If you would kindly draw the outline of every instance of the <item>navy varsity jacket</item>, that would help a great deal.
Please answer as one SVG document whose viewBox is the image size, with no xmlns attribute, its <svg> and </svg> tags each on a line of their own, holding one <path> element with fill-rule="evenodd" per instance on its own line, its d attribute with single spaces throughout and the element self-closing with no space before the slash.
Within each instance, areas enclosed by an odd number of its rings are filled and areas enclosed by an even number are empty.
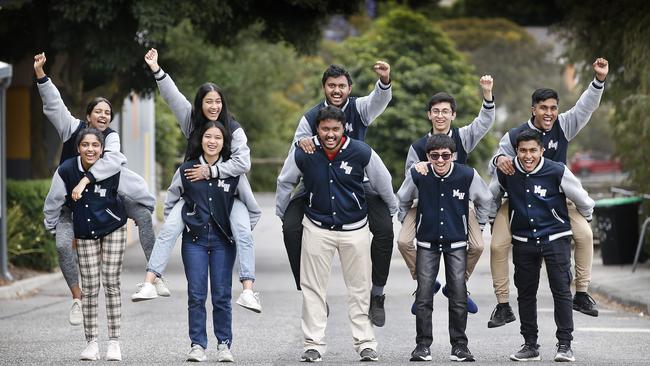
<svg viewBox="0 0 650 366">
<path fill-rule="evenodd" d="M 398 217 L 402 222 L 415 198 L 419 198 L 416 219 L 416 233 L 417 245 L 422 248 L 443 251 L 449 251 L 466 247 L 468 230 L 469 200 L 474 201 L 477 217 L 481 227 L 485 224 L 492 197 L 486 184 L 474 169 L 461 164 L 451 163 L 450 169 L 445 176 L 438 176 L 429 163 L 429 174 L 423 175 L 411 168 L 397 194 L 399 202 L 399 213 Z"/>
</svg>

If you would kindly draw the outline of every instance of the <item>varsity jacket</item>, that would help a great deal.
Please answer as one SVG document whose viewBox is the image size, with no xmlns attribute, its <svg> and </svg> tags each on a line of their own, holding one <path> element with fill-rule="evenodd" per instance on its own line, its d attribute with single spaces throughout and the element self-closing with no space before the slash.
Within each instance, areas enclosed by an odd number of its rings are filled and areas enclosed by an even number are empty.
<svg viewBox="0 0 650 366">
<path fill-rule="evenodd" d="M 87 239 L 98 239 L 104 237 L 125 224 L 127 219 L 123 204 L 118 195 L 120 180 L 120 173 L 100 181 L 88 184 L 79 200 L 73 202 L 71 195 L 73 189 L 86 172 L 81 163 L 81 157 L 76 157 L 67 160 L 59 166 L 52 181 L 52 185 L 46 199 L 46 205 L 50 203 L 50 208 L 44 210 L 45 218 L 45 228 L 51 231 L 55 229 L 59 216 L 61 208 L 64 204 L 69 207 L 72 212 L 73 226 L 76 238 Z"/>
<path fill-rule="evenodd" d="M 146 181 L 134 172 L 126 168 L 127 160 L 121 151 L 120 135 L 108 127 L 103 133 L 105 138 L 103 156 L 84 174 L 93 183 L 106 179 L 118 173 L 122 174 L 121 187 L 120 192 L 136 202 L 145 206 L 153 212 L 155 205 L 155 196 L 142 187 L 147 187 Z M 88 124 L 74 117 L 65 105 L 58 90 L 47 76 L 37 81 L 38 88 L 43 104 L 43 112 L 56 129 L 64 144 L 60 160 L 60 164 L 72 157 L 79 156 L 75 144 L 78 133 Z"/>
<path fill-rule="evenodd" d="M 484 100 L 478 116 L 469 125 L 461 127 L 451 127 L 447 134 L 454 139 L 456 146 L 456 157 L 455 162 L 462 164 L 466 164 L 469 153 L 473 150 L 492 127 L 495 120 L 495 106 L 494 101 L 488 101 Z M 426 144 L 428 139 L 432 134 L 431 130 L 428 134 L 417 140 L 410 146 L 405 163 L 405 176 L 408 172 L 415 162 L 428 161 L 426 155 Z"/>
<path fill-rule="evenodd" d="M 501 199 L 504 192 L 508 192 L 509 202 L 509 221 L 513 240 L 518 242 L 544 244 L 565 236 L 572 235 L 571 227 L 566 202 L 567 198 L 574 202 L 578 211 L 589 221 L 591 218 L 595 202 L 588 195 L 579 181 L 564 164 L 542 157 L 537 167 L 529 173 L 524 170 L 518 159 L 513 159 L 515 167 L 515 175 L 509 176 L 497 170 L 497 177 L 493 179 L 490 185 L 490 189 L 494 197 L 490 212 L 490 217 L 494 217 L 501 203 Z"/>
<path fill-rule="evenodd" d="M 243 129 L 236 121 L 232 121 L 233 123 L 229 126 L 232 134 L 231 149 L 231 156 L 229 160 L 220 162 L 216 165 L 211 166 L 211 177 L 216 178 L 234 177 L 248 173 L 251 167 L 250 150 L 247 144 L 247 137 Z M 189 139 L 193 129 L 191 122 L 192 105 L 178 89 L 171 77 L 161 69 L 157 74 L 156 81 L 163 99 L 173 112 L 184 136 Z"/>
<path fill-rule="evenodd" d="M 367 127 L 385 110 L 392 97 L 392 89 L 391 84 L 385 85 L 378 79 L 373 90 L 369 95 L 362 97 L 349 97 L 342 109 L 346 118 L 345 131 L 346 135 L 353 138 L 361 141 L 365 141 L 365 135 Z M 322 101 L 308 111 L 300 120 L 294 136 L 294 145 L 301 139 L 305 137 L 310 137 L 317 134 L 316 125 L 316 115 L 321 108 L 328 105 L 327 101 Z"/>
<path fill-rule="evenodd" d="M 277 181 L 276 200 L 276 214 L 282 219 L 291 197 L 291 192 L 302 176 L 306 193 L 303 197 L 306 217 L 319 227 L 337 231 L 355 230 L 365 226 L 367 219 L 367 206 L 365 198 L 364 176 L 368 177 L 369 184 L 387 204 L 391 215 L 397 212 L 397 204 L 392 190 L 390 174 L 378 155 L 364 142 L 348 138 L 332 161 L 328 159 L 317 136 L 312 137 L 317 151 L 313 154 L 308 154 L 300 149 L 295 149 L 287 158 Z"/>
<path fill-rule="evenodd" d="M 543 141 L 543 145 L 545 149 L 543 156 L 548 159 L 566 164 L 568 144 L 589 121 L 594 111 L 598 108 L 604 88 L 604 83 L 594 79 L 580 97 L 575 106 L 569 110 L 560 114 L 550 130 L 546 131 L 541 130 L 534 126 L 532 117 L 526 122 L 519 126 L 510 130 L 501 138 L 497 152 L 491 160 L 489 167 L 490 174 L 493 175 L 496 168 L 496 161 L 501 154 L 513 159 L 516 155 L 516 137 L 522 130 L 529 129 L 534 129 L 542 133 Z"/>
<path fill-rule="evenodd" d="M 261 210 L 253 194 L 253 192 L 249 182 L 245 174 L 242 174 L 239 178 L 238 183 L 236 186 L 235 197 L 241 200 L 246 206 L 248 210 L 250 220 L 251 230 L 253 230 L 261 216 Z M 176 170 L 169 188 L 168 188 L 164 206 L 164 215 L 166 219 L 170 212 L 183 195 L 183 182 L 181 179 L 181 170 L 180 168 Z M 214 184 L 219 180 L 212 178 L 209 183 Z M 203 164 L 205 161 L 202 156 L 198 160 Z"/>
<path fill-rule="evenodd" d="M 451 163 L 450 169 L 443 177 L 436 174 L 431 165 L 428 163 L 429 174 L 425 175 L 420 174 L 414 167 L 411 168 L 397 194 L 399 205 L 398 220 L 403 221 L 415 198 L 419 198 L 416 217 L 416 234 L 417 244 L 420 248 L 442 251 L 448 251 L 467 247 L 468 230 L 469 201 L 473 201 L 479 223 L 482 228 L 486 221 L 492 197 L 487 185 L 480 176 L 476 170 L 461 164 Z"/>
</svg>

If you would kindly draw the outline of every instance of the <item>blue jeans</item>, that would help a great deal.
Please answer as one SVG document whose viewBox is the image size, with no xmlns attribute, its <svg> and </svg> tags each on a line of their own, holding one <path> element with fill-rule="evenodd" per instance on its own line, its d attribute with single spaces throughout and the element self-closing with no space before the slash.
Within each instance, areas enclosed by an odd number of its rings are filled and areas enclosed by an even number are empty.
<svg viewBox="0 0 650 366">
<path fill-rule="evenodd" d="M 188 303 L 189 335 L 192 345 L 197 344 L 207 350 L 206 320 L 207 316 L 205 304 L 207 298 L 208 282 L 209 277 L 212 306 L 213 327 L 218 343 L 225 343 L 230 347 L 232 340 L 232 311 L 231 307 L 232 287 L 232 271 L 236 254 L 234 245 L 227 243 L 215 230 L 193 242 L 191 235 L 184 235 L 182 243 L 182 258 L 188 285 Z"/>
<path fill-rule="evenodd" d="M 249 216 L 248 210 L 243 202 L 235 198 L 230 216 L 231 228 L 236 244 L 239 263 L 239 273 L 240 281 L 247 280 L 255 280 L 255 255 Z M 159 278 L 163 274 L 168 263 L 173 248 L 177 239 L 182 233 L 184 229 L 184 225 L 181 214 L 184 201 L 179 200 L 167 217 L 157 238 L 147 266 L 147 271 L 156 274 Z"/>
</svg>

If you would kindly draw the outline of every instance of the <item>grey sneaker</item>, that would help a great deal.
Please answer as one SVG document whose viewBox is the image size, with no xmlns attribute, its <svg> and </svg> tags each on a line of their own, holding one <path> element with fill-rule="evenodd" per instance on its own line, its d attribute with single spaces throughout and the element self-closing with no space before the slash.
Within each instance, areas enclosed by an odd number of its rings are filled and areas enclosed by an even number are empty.
<svg viewBox="0 0 650 366">
<path fill-rule="evenodd" d="M 227 344 L 223 343 L 219 343 L 217 347 L 217 361 L 220 362 L 234 362 L 234 358 Z"/>
<path fill-rule="evenodd" d="M 573 310 L 578 311 L 584 314 L 592 316 L 597 317 L 599 313 L 597 305 L 594 299 L 590 295 L 585 292 L 576 292 L 576 293 L 573 299 Z"/>
<path fill-rule="evenodd" d="M 414 350 L 412 351 L 410 361 L 431 361 L 432 359 L 430 348 L 424 345 L 418 344 Z"/>
<path fill-rule="evenodd" d="M 558 344 L 557 347 L 557 352 L 555 356 L 554 361 L 559 362 L 575 362 L 575 358 L 572 350 L 570 345 L 566 344 Z"/>
<path fill-rule="evenodd" d="M 462 344 L 457 344 L 452 347 L 450 358 L 451 361 L 468 362 L 473 362 L 475 361 L 474 357 L 471 353 L 466 345 Z"/>
<path fill-rule="evenodd" d="M 360 353 L 360 361 L 377 361 L 379 360 L 379 356 L 376 350 L 374 350 L 370 348 L 364 348 Z"/>
<path fill-rule="evenodd" d="M 369 312 L 369 316 L 372 324 L 378 327 L 383 327 L 385 324 L 385 312 L 384 307 L 385 295 L 371 295 L 370 307 Z"/>
<path fill-rule="evenodd" d="M 301 357 L 300 361 L 303 362 L 321 362 L 322 360 L 321 355 L 317 350 L 313 349 L 309 349 L 305 351 L 304 351 Z"/>
<path fill-rule="evenodd" d="M 509 303 L 499 303 L 495 308 L 492 313 L 490 319 L 488 323 L 488 328 L 493 328 L 502 326 L 507 323 L 512 322 L 516 320 L 516 318 Z"/>
<path fill-rule="evenodd" d="M 201 346 L 197 344 L 193 344 L 190 351 L 187 357 L 187 361 L 194 362 L 202 362 L 207 360 L 207 355 L 206 357 L 205 349 Z"/>
<path fill-rule="evenodd" d="M 69 323 L 74 326 L 82 325 L 83 321 L 82 304 L 80 299 L 73 299 L 73 301 L 69 314 Z"/>
<path fill-rule="evenodd" d="M 539 344 L 531 344 L 527 343 L 522 346 L 521 350 L 514 354 L 510 354 L 510 359 L 514 361 L 537 361 L 541 360 L 539 353 Z"/>
</svg>

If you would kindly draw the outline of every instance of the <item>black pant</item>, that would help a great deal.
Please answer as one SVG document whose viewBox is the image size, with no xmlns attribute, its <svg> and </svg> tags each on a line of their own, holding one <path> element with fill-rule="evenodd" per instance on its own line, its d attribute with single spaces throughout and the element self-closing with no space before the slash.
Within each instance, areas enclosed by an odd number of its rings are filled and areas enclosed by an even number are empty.
<svg viewBox="0 0 650 366">
<path fill-rule="evenodd" d="M 570 236 L 566 236 L 546 244 L 539 245 L 530 243 L 513 242 L 513 261 L 515 266 L 514 281 L 518 291 L 518 299 L 519 315 L 521 323 L 520 331 L 526 343 L 536 344 L 538 337 L 537 314 L 537 296 L 542 258 L 545 262 L 550 288 L 553 294 L 555 323 L 557 327 L 556 336 L 560 344 L 570 344 L 574 327 L 572 315 L 572 295 L 570 289 L 572 275 L 570 270 L 571 258 Z"/>
<path fill-rule="evenodd" d="M 385 286 L 388 276 L 393 247 L 394 236 L 392 219 L 386 203 L 377 195 L 365 195 L 368 208 L 368 214 L 369 228 L 373 236 L 371 244 L 372 276 L 373 285 Z M 302 233 L 303 228 L 302 221 L 304 214 L 304 197 L 299 197 L 291 201 L 285 211 L 283 221 L 283 235 L 285 246 L 297 289 L 300 290 L 300 260 Z"/>
<path fill-rule="evenodd" d="M 450 342 L 452 346 L 460 344 L 467 345 L 468 341 L 465 333 L 467 322 L 467 293 L 465 279 L 466 261 L 467 255 L 466 248 L 461 248 L 446 252 L 442 252 L 418 247 L 416 258 L 417 280 L 418 285 L 416 293 L 416 344 L 429 347 L 432 343 L 432 335 L 433 288 L 439 269 L 441 255 L 444 259 L 448 301 L 449 327 Z"/>
</svg>

